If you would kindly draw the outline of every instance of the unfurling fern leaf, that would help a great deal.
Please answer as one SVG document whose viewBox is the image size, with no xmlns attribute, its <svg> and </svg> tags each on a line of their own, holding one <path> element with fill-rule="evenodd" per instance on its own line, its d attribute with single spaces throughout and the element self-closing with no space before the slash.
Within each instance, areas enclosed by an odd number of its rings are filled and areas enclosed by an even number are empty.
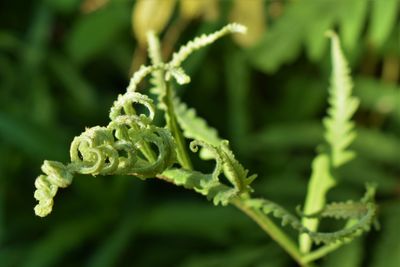
<svg viewBox="0 0 400 267">
<path fill-rule="evenodd" d="M 193 152 L 197 152 L 199 146 L 207 149 L 216 161 L 216 167 L 211 175 L 212 179 L 210 184 L 213 186 L 218 186 L 223 185 L 219 176 L 223 173 L 233 187 L 228 191 L 224 190 L 222 198 L 220 193 L 210 196 L 209 193 L 210 191 L 206 184 L 203 184 L 203 188 L 208 193 L 200 192 L 209 197 L 214 199 L 214 203 L 217 204 L 220 202 L 225 206 L 228 202 L 230 197 L 237 195 L 248 193 L 252 191 L 250 185 L 256 177 L 256 175 L 252 175 L 248 177 L 248 171 L 236 160 L 234 155 L 229 148 L 229 143 L 225 140 L 218 146 L 213 146 L 202 141 L 196 140 L 191 142 L 190 146 Z"/>
<path fill-rule="evenodd" d="M 151 124 L 154 117 L 154 107 L 150 98 L 138 93 L 127 92 L 116 100 L 110 112 L 111 123 L 106 127 L 96 126 L 88 129 L 79 136 L 74 138 L 70 150 L 71 163 L 66 166 L 58 162 L 45 161 L 42 168 L 45 175 L 40 175 L 35 182 L 36 190 L 34 196 L 40 202 L 35 208 L 35 213 L 42 217 L 47 215 L 52 211 L 53 199 L 59 187 L 67 187 L 71 182 L 75 173 L 98 175 L 120 174 L 125 175 L 133 175 L 143 178 L 153 177 L 157 174 L 161 173 L 175 162 L 175 145 L 172 136 L 166 129 L 157 127 Z M 141 104 L 149 110 L 149 115 L 137 114 L 133 107 L 134 103 Z M 149 149 L 150 143 L 157 147 L 158 156 L 154 157 L 154 151 Z"/>
<path fill-rule="evenodd" d="M 107 127 L 96 126 L 88 129 L 79 136 L 74 138 L 70 149 L 71 163 L 67 165 L 58 162 L 48 161 L 44 162 L 42 169 L 45 174 L 38 177 L 35 183 L 36 189 L 34 196 L 39 202 L 35 209 L 36 215 L 44 217 L 52 211 L 53 199 L 59 187 L 67 187 L 71 182 L 75 173 L 98 175 L 120 174 L 133 175 L 143 178 L 152 177 L 163 172 L 172 165 L 177 157 L 182 166 L 190 168 L 190 161 L 184 162 L 182 154 L 184 144 L 176 122 L 172 101 L 174 94 L 166 85 L 172 76 L 180 84 L 189 83 L 190 79 L 184 72 L 180 65 L 192 52 L 213 42 L 224 35 L 235 32 L 244 32 L 246 27 L 233 23 L 210 35 L 204 35 L 191 41 L 174 54 L 171 62 L 165 64 L 161 58 L 158 40 L 154 34 L 149 34 L 149 54 L 153 64 L 149 66 L 142 66 L 132 77 L 124 95 L 118 97 L 110 111 L 110 117 L 111 121 Z M 136 92 L 138 84 L 149 74 L 153 74 L 153 84 L 159 88 L 155 91 L 158 95 L 159 105 L 166 112 L 166 116 L 168 129 L 158 127 L 152 124 L 155 112 L 155 108 L 150 98 Z M 143 105 L 148 111 L 148 115 L 142 114 L 138 115 L 133 104 Z"/>
</svg>

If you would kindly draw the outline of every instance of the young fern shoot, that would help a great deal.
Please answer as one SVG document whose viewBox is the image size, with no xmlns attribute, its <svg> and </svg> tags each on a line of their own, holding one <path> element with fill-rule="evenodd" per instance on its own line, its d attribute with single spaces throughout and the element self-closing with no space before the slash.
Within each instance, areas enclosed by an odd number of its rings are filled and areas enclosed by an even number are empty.
<svg viewBox="0 0 400 267">
<path fill-rule="evenodd" d="M 333 32 L 328 30 L 327 35 L 331 40 L 332 74 L 328 100 L 329 106 L 326 117 L 323 120 L 325 128 L 325 143 L 321 145 L 321 152 L 317 155 L 312 164 L 312 174 L 309 182 L 308 191 L 303 211 L 307 214 L 316 213 L 322 210 L 326 204 L 326 196 L 329 190 L 336 185 L 336 180 L 333 174 L 333 170 L 350 161 L 356 155 L 347 148 L 352 143 L 356 136 L 354 124 L 351 120 L 359 104 L 359 100 L 351 94 L 353 85 L 350 74 L 349 68 L 340 46 L 339 37 Z M 300 235 L 300 245 L 302 252 L 308 252 L 311 247 L 311 238 L 307 235 Z M 319 222 L 318 219 L 312 219 L 304 216 L 303 224 L 313 231 L 317 230 Z"/>
<path fill-rule="evenodd" d="M 310 242 L 329 244 L 343 243 L 368 230 L 375 218 L 376 210 L 374 199 L 375 188 L 368 185 L 366 195 L 358 202 L 342 202 L 325 205 L 325 194 L 315 196 L 315 190 L 325 186 L 325 191 L 331 187 L 332 181 L 311 181 L 310 184 L 316 184 L 315 189 L 309 189 L 310 199 L 317 199 L 320 205 L 317 210 L 307 204 L 304 214 L 299 214 L 307 219 L 320 218 L 351 219 L 354 224 L 334 232 L 317 232 L 316 227 L 301 223 L 302 219 L 290 213 L 279 205 L 270 200 L 252 196 L 254 191 L 251 185 L 256 176 L 248 171 L 237 159 L 229 146 L 229 141 L 220 138 L 216 130 L 211 127 L 175 95 L 173 80 L 179 85 L 189 83 L 190 79 L 181 66 L 182 62 L 193 52 L 230 33 L 244 33 L 246 29 L 243 25 L 233 23 L 212 34 L 200 36 L 189 42 L 173 54 L 171 61 L 162 62 L 159 39 L 152 33 L 148 33 L 150 65 L 140 67 L 131 79 L 125 94 L 118 96 L 110 111 L 110 123 L 106 126 L 96 126 L 87 129 L 72 141 L 70 151 L 71 162 L 67 164 L 51 161 L 45 161 L 42 167 L 44 174 L 39 176 L 35 181 L 36 190 L 34 196 L 39 202 L 34 209 L 37 216 L 45 217 L 52 211 L 54 197 L 59 189 L 70 185 L 75 174 L 106 175 L 114 174 L 135 176 L 142 179 L 157 178 L 194 191 L 205 196 L 216 205 L 234 205 L 251 218 L 302 266 L 310 266 L 308 262 L 324 255 L 324 253 L 302 253 L 296 243 L 270 217 L 274 217 L 282 221 L 282 226 L 287 225 L 306 235 Z M 350 90 L 347 85 L 349 78 L 343 78 L 348 72 L 340 54 L 335 50 L 334 54 L 334 72 L 330 100 L 332 107 L 329 111 L 329 116 L 325 121 L 327 132 L 326 139 L 332 150 L 324 150 L 323 158 L 314 163 L 314 171 L 330 174 L 330 167 L 346 161 L 350 158 L 346 150 L 354 135 L 349 121 L 358 103 L 350 97 Z M 187 154 L 189 149 L 196 153 L 201 147 L 200 158 L 215 160 L 215 168 L 210 174 L 194 168 Z M 138 83 L 151 74 L 152 93 L 157 95 L 156 104 L 147 96 L 137 92 Z M 166 125 L 155 125 L 154 120 L 156 108 L 164 113 Z M 142 115 L 134 108 L 134 104 L 142 105 L 148 112 Z M 332 37 L 335 49 L 338 45 L 337 37 Z"/>
</svg>

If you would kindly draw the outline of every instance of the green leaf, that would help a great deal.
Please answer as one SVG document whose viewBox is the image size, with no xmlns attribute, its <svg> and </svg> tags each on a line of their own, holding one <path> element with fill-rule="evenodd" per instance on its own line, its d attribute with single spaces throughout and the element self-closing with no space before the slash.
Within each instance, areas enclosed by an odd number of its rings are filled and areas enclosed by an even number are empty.
<svg viewBox="0 0 400 267">
<path fill-rule="evenodd" d="M 375 46 L 379 49 L 382 47 L 387 40 L 393 28 L 396 25 L 395 22 L 398 15 L 398 11 L 400 7 L 400 2 L 397 0 L 387 0 L 383 1 L 371 1 L 372 7 L 372 13 L 370 19 L 369 35 L 370 39 Z"/>
<path fill-rule="evenodd" d="M 105 50 L 112 47 L 114 42 L 116 42 L 119 35 L 122 31 L 128 28 L 130 19 L 129 8 L 122 4 L 109 4 L 107 7 L 82 17 L 78 20 L 73 27 L 66 44 L 66 48 L 71 58 L 76 62 L 80 64 L 83 64 L 95 57 Z"/>
<path fill-rule="evenodd" d="M 311 61 L 316 62 L 321 59 L 325 52 L 328 45 L 328 40 L 324 37 L 324 33 L 328 30 L 334 25 L 335 21 L 335 13 L 330 11 L 330 14 L 322 13 L 318 14 L 318 23 L 311 24 L 307 27 L 308 29 L 306 33 L 305 39 L 306 49 L 307 54 Z"/>
<path fill-rule="evenodd" d="M 301 51 L 301 44 L 303 33 L 304 17 L 309 15 L 308 7 L 304 3 L 290 2 L 284 13 L 269 30 L 265 32 L 263 36 L 257 45 L 249 49 L 249 57 L 253 65 L 265 72 L 270 73 L 276 72 L 282 64 L 287 63 L 295 59 Z"/>
<path fill-rule="evenodd" d="M 375 111 L 381 114 L 392 116 L 400 125 L 400 93 L 399 95 L 400 86 L 393 83 L 386 83 L 383 81 L 376 79 L 369 78 L 365 76 L 360 76 L 355 81 L 355 93 L 361 100 L 361 106 L 368 109 Z"/>
<path fill-rule="evenodd" d="M 360 37 L 362 33 L 366 18 L 367 18 L 368 8 L 371 2 L 363 0 L 354 0 L 350 1 L 345 1 L 345 4 L 339 18 L 340 36 L 344 47 L 352 52 L 360 42 Z"/>
</svg>

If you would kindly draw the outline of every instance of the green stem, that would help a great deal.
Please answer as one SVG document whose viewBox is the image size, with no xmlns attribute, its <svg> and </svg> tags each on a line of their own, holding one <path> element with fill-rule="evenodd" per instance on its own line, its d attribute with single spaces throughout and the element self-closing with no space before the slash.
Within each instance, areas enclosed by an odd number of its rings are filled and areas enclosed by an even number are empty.
<svg viewBox="0 0 400 267">
<path fill-rule="evenodd" d="M 182 167 L 189 170 L 192 170 L 192 165 L 186 149 L 186 143 L 176 118 L 173 105 L 173 96 L 172 86 L 171 82 L 167 82 L 165 79 L 165 69 L 160 69 L 156 71 L 154 76 L 157 81 L 157 84 L 162 87 L 159 93 L 159 100 L 164 103 L 162 108 L 166 114 L 165 118 L 166 118 L 167 127 L 170 131 L 175 140 L 177 147 L 177 154 L 178 160 Z M 158 38 L 155 34 L 150 34 L 148 38 L 149 48 L 149 55 L 151 59 L 153 65 L 158 65 L 163 63 L 161 52 L 160 44 Z"/>
<path fill-rule="evenodd" d="M 167 120 L 167 127 L 171 132 L 174 138 L 177 145 L 177 152 L 178 160 L 182 167 L 189 170 L 192 170 L 192 166 L 191 161 L 187 152 L 185 140 L 176 118 L 173 105 L 173 96 L 171 88 L 171 82 L 167 82 L 165 90 L 166 90 L 166 112 L 168 113 Z"/>
<path fill-rule="evenodd" d="M 314 267 L 314 264 L 309 261 L 304 261 L 304 255 L 300 251 L 295 242 L 289 237 L 269 218 L 265 214 L 258 210 L 250 207 L 245 204 L 245 199 L 249 198 L 249 196 L 244 196 L 240 197 L 235 197 L 230 200 L 230 204 L 235 206 L 253 220 L 274 240 L 302 267 Z M 174 184 L 178 186 L 183 186 L 188 189 L 195 189 L 194 185 L 196 184 L 195 180 L 202 179 L 198 177 L 194 177 L 190 174 L 191 173 L 181 169 L 172 169 L 156 176 L 161 179 L 167 182 Z M 197 172 L 196 171 L 197 175 L 202 174 Z M 187 183 L 191 178 L 191 182 Z"/>
<path fill-rule="evenodd" d="M 260 211 L 249 207 L 243 203 L 242 199 L 238 198 L 234 198 L 231 202 L 236 207 L 247 215 L 254 221 L 274 240 L 302 267 L 313 267 L 312 263 L 308 262 L 305 262 L 302 254 L 296 245 L 296 243 L 287 236 L 271 219 L 266 216 Z"/>
<path fill-rule="evenodd" d="M 342 243 L 338 242 L 340 243 L 335 243 L 326 245 L 320 248 L 315 250 L 308 253 L 303 256 L 303 261 L 306 263 L 312 262 L 325 256 L 331 252 L 334 251 L 344 244 Z"/>
</svg>

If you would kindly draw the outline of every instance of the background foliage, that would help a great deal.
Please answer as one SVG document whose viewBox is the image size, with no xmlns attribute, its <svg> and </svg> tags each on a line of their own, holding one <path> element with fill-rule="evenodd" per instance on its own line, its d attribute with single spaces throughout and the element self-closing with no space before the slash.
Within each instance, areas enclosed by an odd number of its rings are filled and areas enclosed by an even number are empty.
<svg viewBox="0 0 400 267">
<path fill-rule="evenodd" d="M 290 210 L 304 200 L 311 162 L 323 132 L 320 120 L 324 115 L 330 71 L 328 41 L 323 34 L 327 28 L 336 29 L 342 39 L 344 50 L 350 62 L 355 83 L 355 95 L 361 99 L 361 107 L 356 116 L 358 138 L 353 147 L 358 159 L 341 168 L 339 186 L 330 193 L 329 199 L 360 198 L 366 181 L 377 181 L 382 231 L 371 233 L 344 247 L 320 262 L 321 266 L 376 267 L 394 267 L 400 264 L 399 224 L 400 220 L 400 2 L 396 0 L 308 0 L 288 1 L 144 0 L 135 2 L 127 0 L 41 0 L 37 1 L 2 1 L 0 5 L 0 266 L 147 266 L 209 267 L 214 266 L 295 266 L 288 256 L 252 222 L 233 208 L 214 207 L 200 196 L 158 181 L 142 182 L 131 177 L 78 177 L 72 186 L 57 197 L 57 207 L 49 218 L 41 219 L 34 216 L 33 182 L 44 159 L 67 161 L 69 142 L 86 126 L 106 124 L 109 107 L 118 94 L 124 92 L 128 83 L 129 73 L 145 62 L 144 32 L 151 27 L 163 36 L 165 57 L 182 43 L 200 33 L 213 31 L 230 21 L 241 22 L 249 27 L 249 35 L 225 39 L 193 56 L 185 64 L 185 68 L 192 77 L 192 83 L 178 93 L 230 142 L 237 156 L 251 171 L 260 174 L 254 186 L 258 193 L 283 204 Z"/>
</svg>

